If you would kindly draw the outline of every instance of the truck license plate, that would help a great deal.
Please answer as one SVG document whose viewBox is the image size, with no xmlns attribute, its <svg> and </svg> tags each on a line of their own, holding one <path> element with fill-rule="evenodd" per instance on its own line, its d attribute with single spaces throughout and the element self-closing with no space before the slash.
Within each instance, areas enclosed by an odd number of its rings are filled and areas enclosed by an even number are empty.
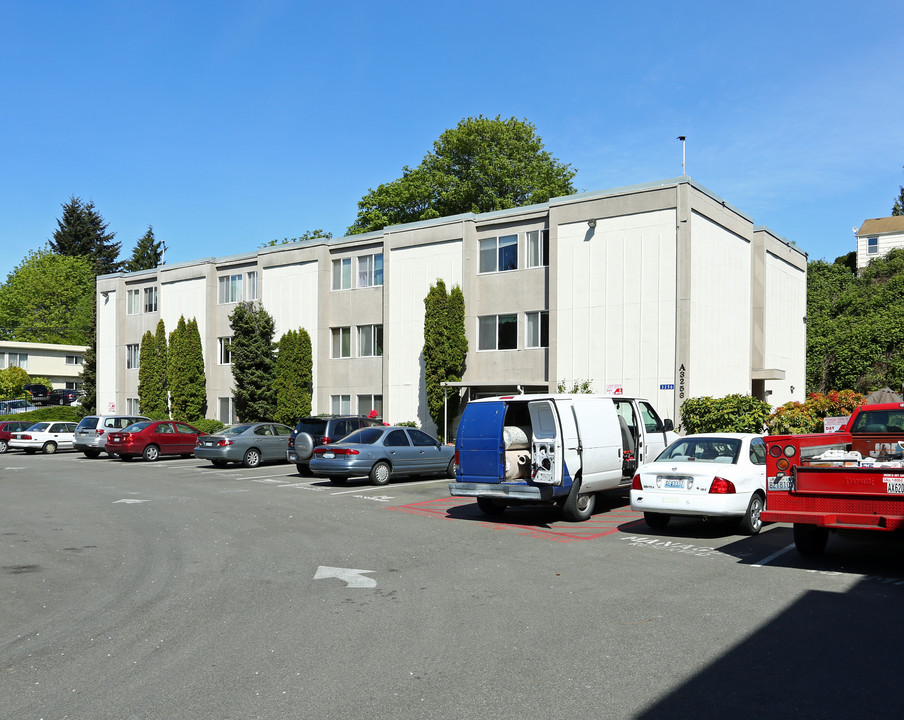
<svg viewBox="0 0 904 720">
<path fill-rule="evenodd" d="M 890 494 L 904 494 L 904 481 L 886 481 L 887 485 L 887 492 Z"/>
</svg>

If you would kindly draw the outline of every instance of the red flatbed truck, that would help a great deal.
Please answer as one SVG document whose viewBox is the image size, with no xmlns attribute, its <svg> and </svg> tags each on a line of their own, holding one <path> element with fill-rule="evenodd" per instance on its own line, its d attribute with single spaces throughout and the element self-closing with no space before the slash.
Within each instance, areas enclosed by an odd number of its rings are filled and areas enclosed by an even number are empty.
<svg viewBox="0 0 904 720">
<path fill-rule="evenodd" d="M 824 552 L 830 530 L 844 533 L 866 531 L 894 532 L 904 529 L 904 402 L 859 406 L 837 433 L 767 436 L 767 491 L 766 508 L 762 515 L 763 521 L 792 523 L 796 548 L 801 555 L 811 556 Z"/>
</svg>

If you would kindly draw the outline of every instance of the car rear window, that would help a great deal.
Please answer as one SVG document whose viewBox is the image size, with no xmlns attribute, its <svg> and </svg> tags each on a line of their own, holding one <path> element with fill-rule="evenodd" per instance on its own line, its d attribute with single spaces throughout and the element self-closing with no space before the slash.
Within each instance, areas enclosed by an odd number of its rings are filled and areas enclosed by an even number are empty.
<svg viewBox="0 0 904 720">
<path fill-rule="evenodd" d="M 383 436 L 383 430 L 375 428 L 363 428 L 351 433 L 342 440 L 341 444 L 357 443 L 358 444 L 374 444 Z"/>
<path fill-rule="evenodd" d="M 299 433 L 305 432 L 314 435 L 320 434 L 321 435 L 325 434 L 327 423 L 327 419 L 317 419 L 312 418 L 301 420 L 296 427 L 296 432 Z"/>
<path fill-rule="evenodd" d="M 97 416 L 86 416 L 80 421 L 78 425 L 78 429 L 96 429 L 99 419 Z"/>
<path fill-rule="evenodd" d="M 149 421 L 144 421 L 131 424 L 123 429 L 132 432 L 139 432 L 147 427 L 153 423 Z"/>
</svg>

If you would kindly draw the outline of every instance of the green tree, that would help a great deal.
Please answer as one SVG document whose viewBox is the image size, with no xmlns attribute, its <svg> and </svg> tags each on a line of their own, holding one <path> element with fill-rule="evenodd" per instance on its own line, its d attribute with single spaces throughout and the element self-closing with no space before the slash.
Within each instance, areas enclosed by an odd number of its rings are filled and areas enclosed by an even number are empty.
<svg viewBox="0 0 904 720">
<path fill-rule="evenodd" d="M 95 278 L 90 262 L 86 258 L 62 256 L 43 249 L 30 252 L 21 263 L 8 275 L 6 283 L 0 286 L 0 338 L 23 342 L 42 342 L 84 345 L 92 341 L 90 334 L 94 309 L 94 296 Z"/>
<path fill-rule="evenodd" d="M 204 371 L 203 356 L 199 330 L 196 319 L 188 321 L 181 315 L 177 327 L 170 336 L 168 355 L 168 382 L 172 415 L 173 419 L 190 422 L 204 417 L 206 410 L 206 379 Z"/>
<path fill-rule="evenodd" d="M 139 404 L 142 414 L 157 419 L 169 418 L 168 411 L 166 373 L 166 337 L 159 332 L 163 324 L 162 319 L 158 324 L 158 331 L 155 335 L 147 331 L 141 340 L 138 390 Z M 162 353 L 158 344 L 161 340 L 164 344 Z"/>
<path fill-rule="evenodd" d="M 233 332 L 233 337 L 230 346 L 234 384 L 234 398 L 236 415 L 244 421 L 269 420 L 273 419 L 276 407 L 274 395 L 274 362 L 273 339 L 275 324 L 271 315 L 262 307 L 250 301 L 239 302 L 229 318 Z"/>
<path fill-rule="evenodd" d="M 49 242 L 51 249 L 56 253 L 62 255 L 86 257 L 90 259 L 96 275 L 111 273 L 121 268 L 117 258 L 122 244 L 114 241 L 115 233 L 107 232 L 107 224 L 100 215 L 92 202 L 85 203 L 80 198 L 73 196 L 63 207 L 63 217 L 57 221 L 58 226 Z"/>
<path fill-rule="evenodd" d="M 89 331 L 90 341 L 83 357 L 82 369 L 79 375 L 79 386 L 83 394 L 80 402 L 85 414 L 93 414 L 97 412 L 96 402 L 97 376 L 96 345 L 96 312 L 90 312 L 90 327 Z"/>
<path fill-rule="evenodd" d="M 703 397 L 689 398 L 681 404 L 681 429 L 687 434 L 715 432 L 738 432 L 761 433 L 770 414 L 770 405 L 748 395 L 732 394 L 721 398 Z"/>
<path fill-rule="evenodd" d="M 357 219 L 347 232 L 354 234 L 378 230 L 389 225 L 471 212 L 476 213 L 499 210 L 547 201 L 552 197 L 575 193 L 571 180 L 576 173 L 571 166 L 560 162 L 547 151 L 533 124 L 516 118 L 502 119 L 499 115 L 494 119 L 479 116 L 462 119 L 457 127 L 444 131 L 417 168 L 403 167 L 401 178 L 372 189 L 359 201 Z"/>
<path fill-rule="evenodd" d="M 155 395 L 151 399 L 150 411 L 158 414 L 162 417 L 169 417 L 169 394 L 168 371 L 168 357 L 167 336 L 163 319 L 159 319 L 155 334 L 155 348 L 157 355 L 155 360 L 156 386 L 159 393 L 159 397 Z"/>
<path fill-rule="evenodd" d="M 312 354 L 310 337 L 305 328 L 297 330 L 289 330 L 279 340 L 275 363 L 273 390 L 276 405 L 274 421 L 294 426 L 299 418 L 309 415 L 311 411 L 312 373 Z"/>
<path fill-rule="evenodd" d="M 465 361 L 468 348 L 464 326 L 465 307 L 463 294 L 459 286 L 455 286 L 449 294 L 443 279 L 438 279 L 435 285 L 431 285 L 425 301 L 424 340 L 423 352 L 425 367 L 425 382 L 428 410 L 438 429 L 439 435 L 444 435 L 447 412 L 450 419 L 458 416 L 460 395 L 456 390 L 443 387 L 441 382 L 459 382 L 464 372 Z"/>
<path fill-rule="evenodd" d="M 269 247 L 315 239 L 329 239 L 333 237 L 332 232 L 327 232 L 321 229 L 315 229 L 304 232 L 300 237 L 284 238 L 282 240 L 274 239 L 268 242 L 263 243 L 258 247 Z"/>
<path fill-rule="evenodd" d="M 30 382 L 30 378 L 27 372 L 22 368 L 18 366 L 11 366 L 0 370 L 0 399 L 11 399 L 20 397 L 23 393 L 24 385 Z"/>
<path fill-rule="evenodd" d="M 133 272 L 148 269 L 156 268 L 161 262 L 163 254 L 162 252 L 163 242 L 155 239 L 152 226 L 149 225 L 146 233 L 138 240 L 130 258 L 123 265 L 123 269 L 128 272 Z"/>
</svg>

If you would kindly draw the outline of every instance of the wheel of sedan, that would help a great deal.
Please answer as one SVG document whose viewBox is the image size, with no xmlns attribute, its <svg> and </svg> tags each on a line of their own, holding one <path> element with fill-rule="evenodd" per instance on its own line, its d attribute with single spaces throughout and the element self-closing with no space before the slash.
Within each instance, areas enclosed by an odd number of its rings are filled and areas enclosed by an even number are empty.
<svg viewBox="0 0 904 720">
<path fill-rule="evenodd" d="M 8 442 L 5 440 L 0 439 L 0 453 L 6 453 L 8 450 Z"/>
<path fill-rule="evenodd" d="M 157 460 L 160 456 L 160 452 L 159 448 L 155 445 L 152 444 L 147 446 L 142 453 L 144 460 L 152 462 Z"/>
<path fill-rule="evenodd" d="M 45 454 L 54 454 L 57 450 L 57 444 L 52 441 L 47 441 L 43 446 L 41 451 Z"/>
<path fill-rule="evenodd" d="M 298 463 L 297 462 L 296 467 L 298 474 L 304 477 L 309 477 L 314 476 L 308 464 Z"/>
<path fill-rule="evenodd" d="M 572 487 L 562 507 L 562 511 L 564 519 L 571 522 L 581 522 L 590 518 L 595 507 L 595 496 L 593 493 L 585 494 L 580 494 L 581 482 L 580 478 L 575 478 L 572 483 Z"/>
<path fill-rule="evenodd" d="M 391 469 L 388 463 L 384 461 L 378 461 L 372 468 L 369 475 L 372 485 L 386 485 L 389 481 L 391 474 Z"/>
<path fill-rule="evenodd" d="M 261 452 L 255 448 L 249 448 L 244 455 L 242 463 L 245 468 L 255 468 L 261 463 Z"/>
<path fill-rule="evenodd" d="M 671 517 L 667 514 L 652 512 L 644 512 L 644 520 L 648 527 L 655 529 L 661 529 L 667 526 Z"/>
<path fill-rule="evenodd" d="M 754 535 L 759 532 L 762 526 L 761 514 L 764 509 L 764 503 L 763 499 L 757 492 L 752 496 L 745 514 L 740 521 L 740 528 L 743 533 L 750 535 Z"/>
<path fill-rule="evenodd" d="M 94 459 L 100 456 L 101 452 L 100 450 L 84 450 L 83 453 L 86 457 L 90 459 Z"/>
<path fill-rule="evenodd" d="M 61 396 L 58 400 L 58 405 L 63 406 L 65 403 L 64 397 L 63 399 Z"/>
<path fill-rule="evenodd" d="M 812 557 L 822 555 L 826 547 L 828 536 L 828 528 L 813 525 L 796 523 L 793 527 L 793 536 L 796 548 L 799 554 L 806 557 Z"/>
<path fill-rule="evenodd" d="M 498 515 L 503 513 L 506 509 L 507 505 L 502 501 L 490 498 L 478 497 L 477 502 L 479 508 L 484 514 L 491 515 Z"/>
</svg>

